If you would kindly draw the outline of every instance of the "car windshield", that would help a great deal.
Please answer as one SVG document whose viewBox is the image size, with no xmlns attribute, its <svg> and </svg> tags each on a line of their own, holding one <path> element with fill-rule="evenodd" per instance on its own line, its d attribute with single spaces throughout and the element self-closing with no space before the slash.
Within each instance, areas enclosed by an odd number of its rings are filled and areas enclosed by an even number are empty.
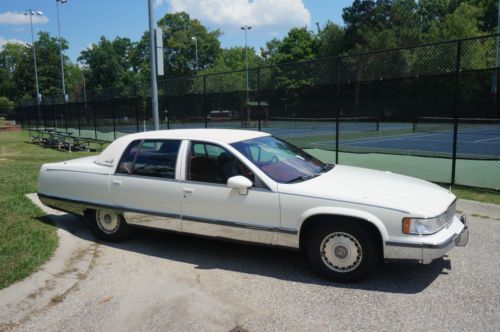
<svg viewBox="0 0 500 332">
<path fill-rule="evenodd" d="M 271 178 L 277 182 L 282 183 L 291 183 L 304 181 L 317 176 L 333 168 L 333 165 L 323 163 L 309 154 L 293 145 L 271 136 L 267 136 L 238 142 L 230 144 L 236 149 L 245 156 L 260 169 Z"/>
</svg>

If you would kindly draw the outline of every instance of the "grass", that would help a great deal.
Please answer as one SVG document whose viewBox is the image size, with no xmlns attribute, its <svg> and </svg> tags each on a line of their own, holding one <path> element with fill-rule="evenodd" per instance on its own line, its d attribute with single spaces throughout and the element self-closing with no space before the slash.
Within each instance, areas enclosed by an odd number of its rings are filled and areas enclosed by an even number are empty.
<svg viewBox="0 0 500 332">
<path fill-rule="evenodd" d="M 497 204 L 500 205 L 500 192 L 488 191 L 471 188 L 453 187 L 452 191 L 458 198 L 472 200 L 481 202 Z"/>
<path fill-rule="evenodd" d="M 52 255 L 58 244 L 58 240 L 55 227 L 40 220 L 45 214 L 25 197 L 26 193 L 36 192 L 37 178 L 39 169 L 42 163 L 59 161 L 80 156 L 88 155 L 88 153 L 69 153 L 45 148 L 28 143 L 28 134 L 24 132 L 0 132 L 0 268 L 0 289 L 29 275 L 34 271 Z"/>
<path fill-rule="evenodd" d="M 4 117 L 0 117 L 0 127 L 3 127 L 4 126 L 5 118 Z"/>
</svg>

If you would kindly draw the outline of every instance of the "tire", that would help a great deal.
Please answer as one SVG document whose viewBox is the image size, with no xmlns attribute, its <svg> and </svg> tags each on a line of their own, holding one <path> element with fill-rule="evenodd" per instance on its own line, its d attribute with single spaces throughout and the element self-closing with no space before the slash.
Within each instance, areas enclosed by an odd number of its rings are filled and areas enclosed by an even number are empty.
<svg viewBox="0 0 500 332">
<path fill-rule="evenodd" d="M 366 276 L 375 269 L 379 259 L 378 254 L 377 246 L 372 235 L 366 230 L 360 226 L 344 223 L 321 224 L 312 229 L 306 246 L 308 259 L 315 270 L 322 276 L 330 280 L 342 282 L 352 282 L 357 281 Z"/>
<path fill-rule="evenodd" d="M 126 222 L 123 216 L 111 210 L 101 209 L 103 210 L 91 210 L 85 213 L 91 229 L 96 236 L 106 241 L 115 242 L 123 241 L 129 238 L 131 234 L 131 227 Z"/>
</svg>

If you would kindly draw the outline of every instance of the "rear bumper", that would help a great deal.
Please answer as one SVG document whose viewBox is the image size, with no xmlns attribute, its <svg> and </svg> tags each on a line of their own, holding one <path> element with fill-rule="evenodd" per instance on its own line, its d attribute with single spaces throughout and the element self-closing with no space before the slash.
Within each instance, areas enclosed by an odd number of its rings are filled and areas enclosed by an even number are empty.
<svg viewBox="0 0 500 332">
<path fill-rule="evenodd" d="M 459 221 L 457 219 L 456 223 L 461 223 L 460 232 L 454 233 L 443 241 L 438 243 L 393 242 L 386 242 L 386 246 L 384 252 L 385 259 L 406 260 L 416 260 L 424 264 L 428 264 L 433 260 L 437 259 L 443 256 L 456 246 L 467 246 L 469 235 L 469 230 L 467 225 L 465 216 L 462 216 Z"/>
</svg>

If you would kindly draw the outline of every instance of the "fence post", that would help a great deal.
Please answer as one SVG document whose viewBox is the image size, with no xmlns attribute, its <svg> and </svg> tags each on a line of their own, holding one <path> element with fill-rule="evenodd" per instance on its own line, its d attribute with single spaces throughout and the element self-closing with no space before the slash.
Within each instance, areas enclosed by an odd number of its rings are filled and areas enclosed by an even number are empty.
<svg viewBox="0 0 500 332">
<path fill-rule="evenodd" d="M 79 138 L 81 136 L 81 132 L 80 117 L 80 109 L 81 103 L 75 103 L 77 116 L 77 122 L 78 134 Z"/>
<path fill-rule="evenodd" d="M 341 58 L 339 57 L 336 62 L 337 64 L 336 90 L 336 130 L 335 151 L 335 163 L 338 164 L 339 162 L 339 132 L 340 128 L 339 124 L 340 110 L 340 76 L 341 62 Z"/>
<path fill-rule="evenodd" d="M 134 94 L 133 94 L 135 109 L 136 127 L 136 132 L 139 132 L 139 120 L 138 105 L 137 88 L 136 84 L 135 86 L 134 84 Z"/>
<path fill-rule="evenodd" d="M 258 126 L 258 131 L 261 131 L 261 120 L 262 116 L 261 109 L 261 104 L 260 85 L 260 68 L 261 67 L 257 68 L 257 90 L 256 88 L 257 93 L 258 109 L 257 107 Z"/>
<path fill-rule="evenodd" d="M 115 114 L 114 103 L 114 99 L 112 99 L 110 100 L 111 104 L 112 117 L 113 131 L 114 140 L 116 140 L 116 131 Z"/>
<path fill-rule="evenodd" d="M 455 70 L 455 80 L 454 107 L 453 138 L 452 163 L 451 186 L 455 185 L 456 179 L 456 162 L 457 156 L 458 120 L 459 111 L 460 81 L 461 54 L 462 52 L 462 41 L 458 41 L 457 44 L 456 65 Z"/>
<path fill-rule="evenodd" d="M 47 128 L 46 110 L 46 107 L 43 107 L 43 116 L 44 130 L 48 129 Z M 38 107 L 42 107 L 41 105 Z"/>
<path fill-rule="evenodd" d="M 96 120 L 95 105 L 95 101 L 93 101 L 92 104 L 93 117 L 94 127 L 95 138 L 97 141 L 97 125 Z"/>
<path fill-rule="evenodd" d="M 57 104 L 54 104 L 53 111 L 53 124 L 54 130 L 57 130 Z"/>
<path fill-rule="evenodd" d="M 208 128 L 208 114 L 206 104 L 206 75 L 204 75 L 203 78 L 203 107 L 205 122 L 205 128 Z"/>
<path fill-rule="evenodd" d="M 167 94 L 168 88 L 168 79 L 165 79 L 164 82 L 164 112 L 166 119 L 167 130 L 168 129 L 170 129 L 170 117 L 168 113 L 168 92 Z"/>
<path fill-rule="evenodd" d="M 68 131 L 68 126 L 67 121 L 68 117 L 67 104 L 65 100 L 64 103 L 64 111 L 63 109 L 64 113 L 63 112 L 64 116 L 64 120 L 66 134 Z"/>
</svg>

